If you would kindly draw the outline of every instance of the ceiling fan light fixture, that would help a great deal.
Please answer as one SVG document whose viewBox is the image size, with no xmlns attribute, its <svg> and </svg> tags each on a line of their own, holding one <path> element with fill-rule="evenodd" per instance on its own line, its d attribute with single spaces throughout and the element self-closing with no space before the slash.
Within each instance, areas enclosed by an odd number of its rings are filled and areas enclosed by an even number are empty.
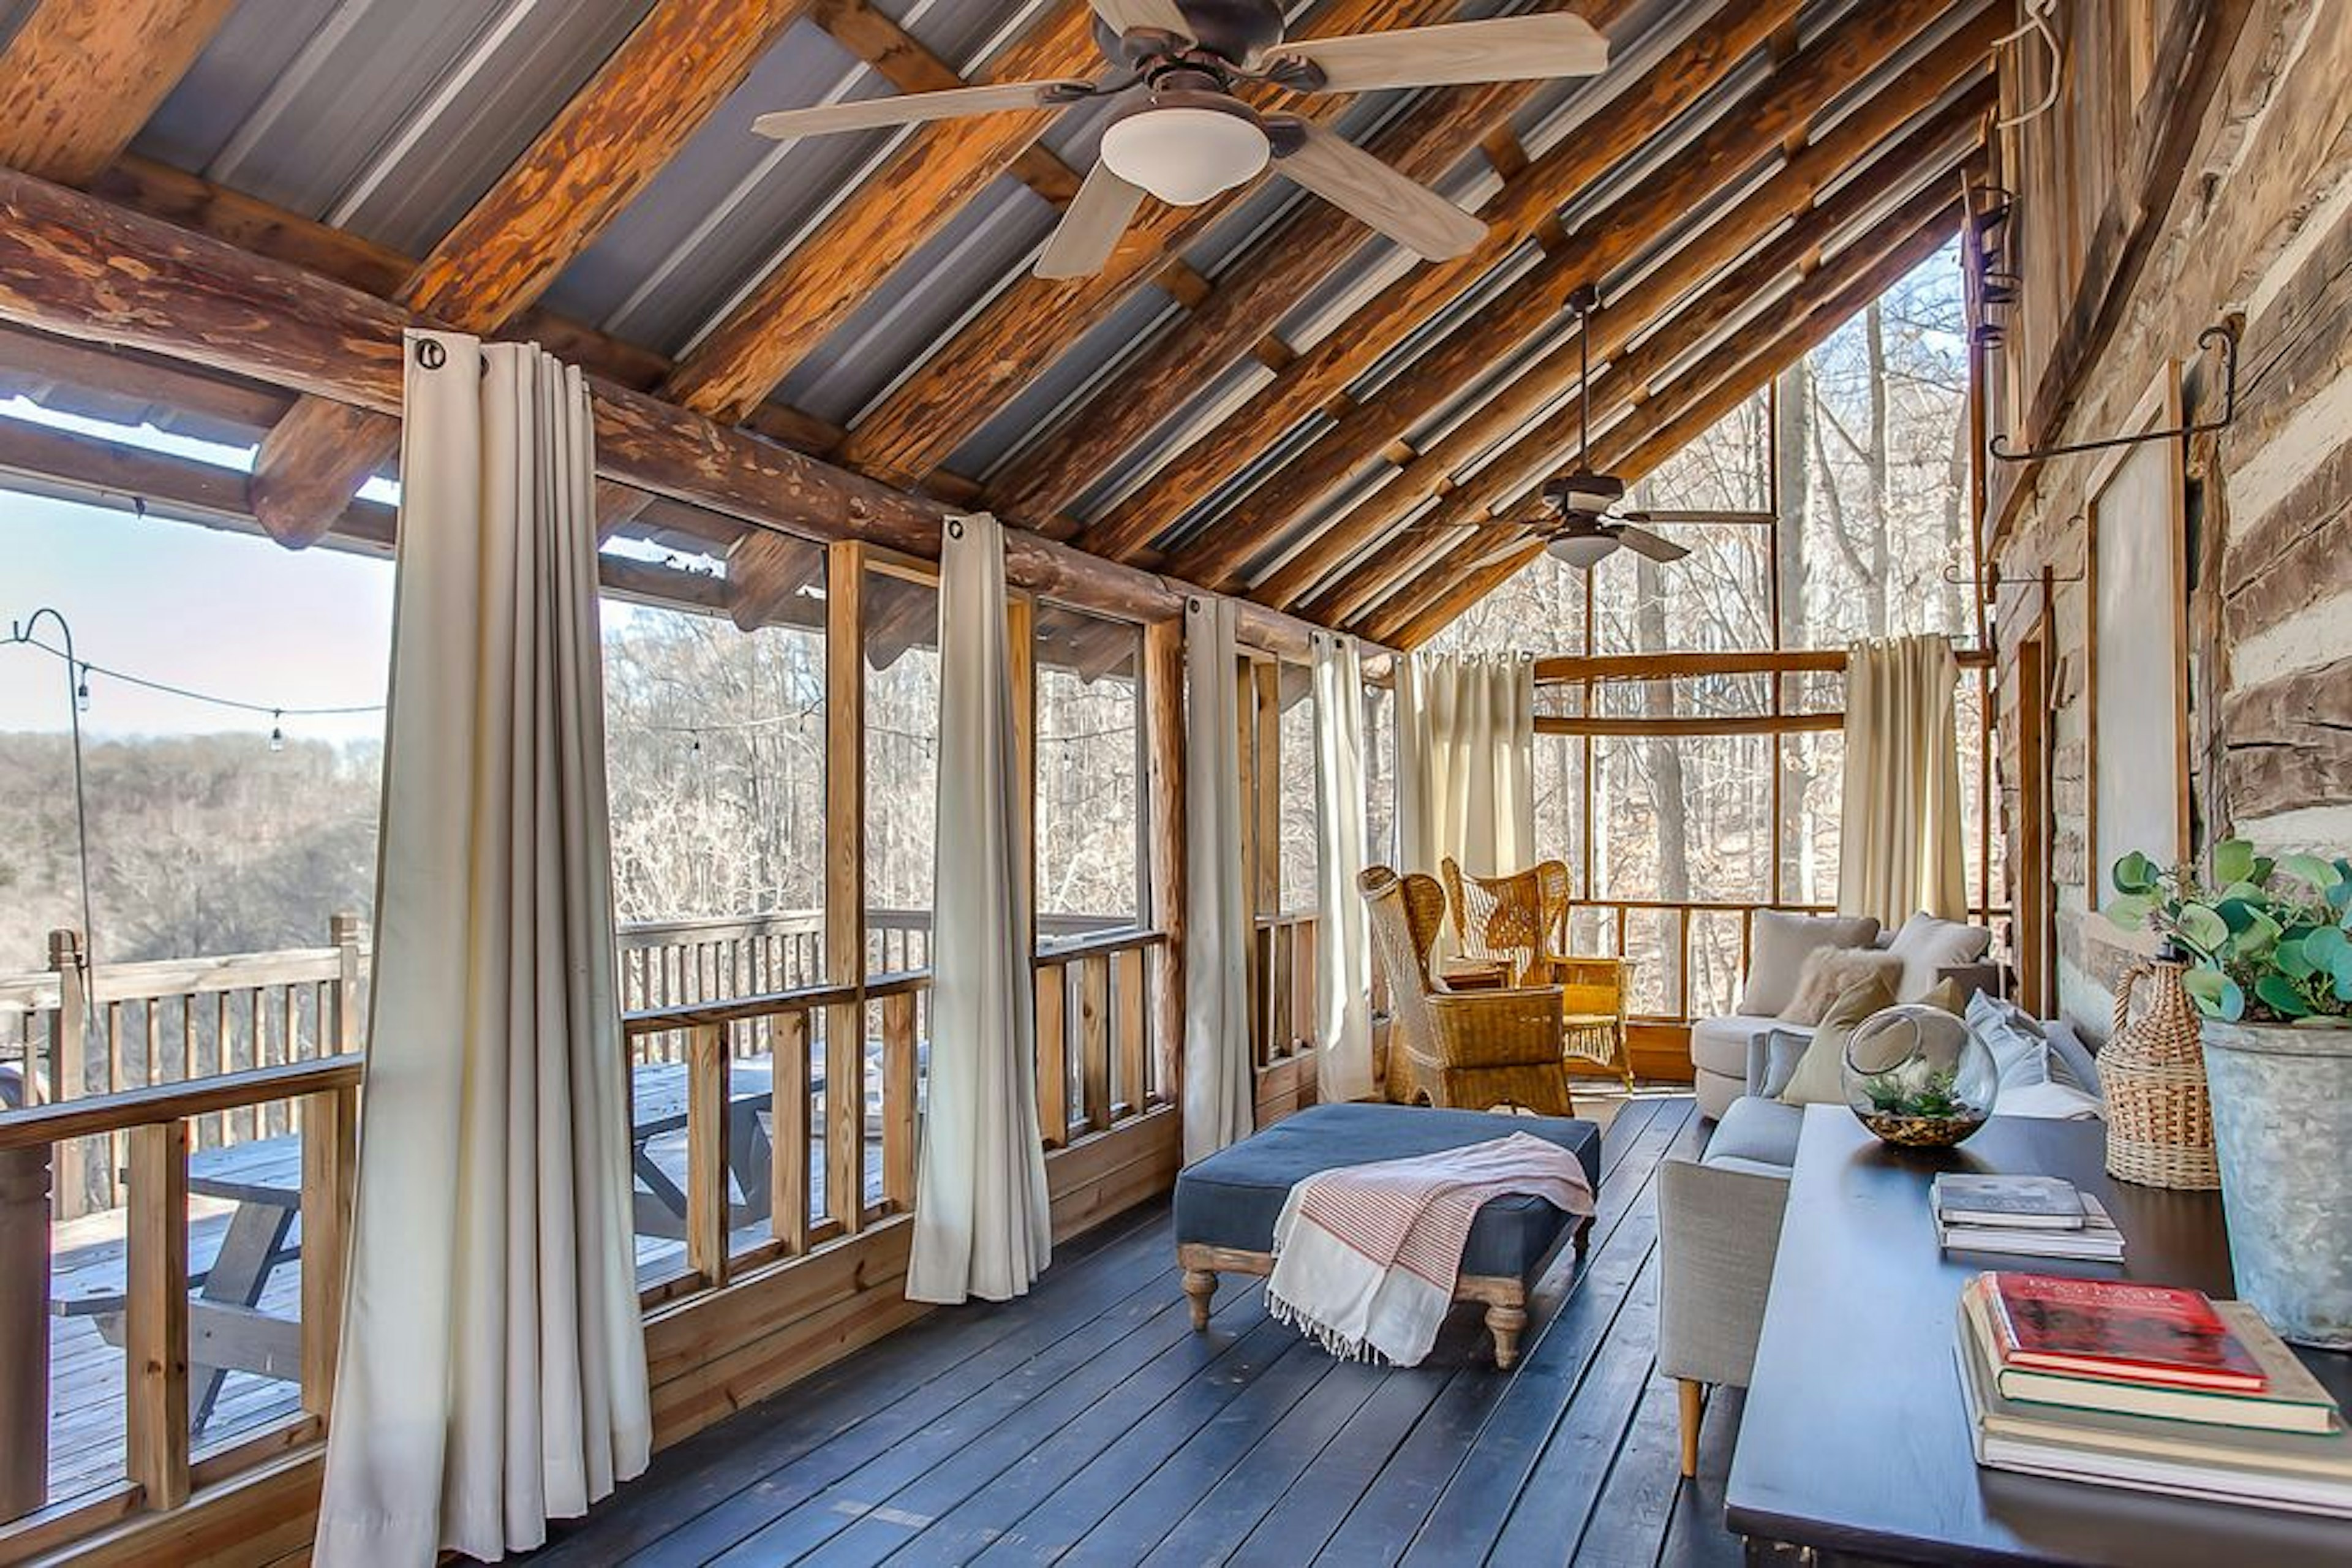
<svg viewBox="0 0 2352 1568">
<path fill-rule="evenodd" d="M 1608 534 L 1593 532 L 1576 534 L 1552 541 L 1546 547 L 1548 553 L 1580 570 L 1591 570 L 1617 550 L 1618 542 Z"/>
<path fill-rule="evenodd" d="M 1114 174 L 1169 205 L 1191 207 L 1251 181 L 1268 166 L 1272 152 L 1265 132 L 1247 114 L 1204 104 L 1162 101 L 1117 120 L 1103 132 L 1099 156 Z"/>
</svg>

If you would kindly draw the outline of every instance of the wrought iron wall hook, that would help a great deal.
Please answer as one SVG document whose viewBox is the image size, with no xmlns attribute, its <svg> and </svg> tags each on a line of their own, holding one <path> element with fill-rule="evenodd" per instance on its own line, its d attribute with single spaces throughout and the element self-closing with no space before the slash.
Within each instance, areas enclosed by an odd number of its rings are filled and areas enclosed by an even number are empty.
<svg viewBox="0 0 2352 1568">
<path fill-rule="evenodd" d="M 2008 448 L 2006 436 L 1995 436 L 1987 446 L 1990 458 L 2006 462 L 2038 461 L 2066 455 L 2140 444 L 2154 440 L 2178 438 L 2220 430 L 2232 424 L 2236 416 L 2238 334 L 2236 327 L 2226 323 L 2210 326 L 2198 335 L 2200 351 L 2218 350 L 2224 375 L 2223 406 L 2218 417 L 2164 429 L 2020 451 Z"/>
<path fill-rule="evenodd" d="M 2045 583 L 2052 584 L 2081 584 L 2088 580 L 2087 573 L 2061 574 L 2045 565 L 2025 579 L 2006 578 L 1996 559 L 1982 563 L 1981 588 L 1986 598 L 1996 599 L 2003 588 Z M 1955 586 L 1974 588 L 1979 586 L 1978 578 L 1963 572 L 1958 563 L 1948 562 L 1940 571 L 1943 581 Z M 2088 515 L 2078 511 L 2065 523 L 2063 531 L 2069 533 L 2086 523 Z"/>
</svg>

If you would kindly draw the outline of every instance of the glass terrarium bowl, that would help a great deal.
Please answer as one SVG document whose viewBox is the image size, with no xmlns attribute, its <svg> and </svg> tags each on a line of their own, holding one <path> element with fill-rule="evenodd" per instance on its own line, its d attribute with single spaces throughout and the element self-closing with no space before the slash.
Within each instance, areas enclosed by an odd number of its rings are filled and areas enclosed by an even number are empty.
<svg viewBox="0 0 2352 1568">
<path fill-rule="evenodd" d="M 1905 1147 L 1949 1147 L 1969 1137 L 1992 1113 L 1998 1085 L 1998 1067 L 1990 1047 L 1959 1017 L 1935 1006 L 1914 1004 L 1893 1006 L 1871 1016 L 1854 1029 L 1843 1057 L 1842 1085 L 1845 1102 L 1865 1127 L 1885 1142 Z"/>
</svg>

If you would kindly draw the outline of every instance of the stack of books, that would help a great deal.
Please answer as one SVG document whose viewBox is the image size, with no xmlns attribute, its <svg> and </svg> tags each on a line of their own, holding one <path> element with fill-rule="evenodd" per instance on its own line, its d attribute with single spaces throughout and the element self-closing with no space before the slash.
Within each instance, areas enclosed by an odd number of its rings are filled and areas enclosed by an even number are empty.
<svg viewBox="0 0 2352 1568">
<path fill-rule="evenodd" d="M 2122 1261 L 2124 1238 L 2102 1205 L 2062 1177 L 2032 1175 L 1944 1174 L 1936 1177 L 1930 1190 L 1939 1241 L 1945 1250 L 2097 1261 Z"/>
<path fill-rule="evenodd" d="M 1957 1346 L 1978 1461 L 1992 1468 L 2210 1500 L 2352 1517 L 2352 1436 L 2328 1394 L 2253 1309 L 2238 1302 L 2214 1302 L 2197 1291 L 2131 1283 L 1997 1271 L 1977 1276 L 1963 1291 Z"/>
</svg>

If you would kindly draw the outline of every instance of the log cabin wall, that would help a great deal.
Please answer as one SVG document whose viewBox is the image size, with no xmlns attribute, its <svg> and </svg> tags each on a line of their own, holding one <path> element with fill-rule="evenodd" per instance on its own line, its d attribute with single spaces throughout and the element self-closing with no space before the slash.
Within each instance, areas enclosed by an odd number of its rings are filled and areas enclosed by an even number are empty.
<svg viewBox="0 0 2352 1568">
<path fill-rule="evenodd" d="M 2060 9 L 2063 89 L 2051 110 L 1998 132 L 1993 180 L 2014 197 L 2008 219 L 1972 224 L 1984 265 L 2014 272 L 2015 303 L 1981 310 L 1999 339 L 1979 357 L 1986 432 L 2022 447 L 2095 439 L 2163 421 L 2151 397 L 2178 365 L 2186 418 L 2218 420 L 2225 404 L 2219 358 L 2198 348 L 2200 331 L 2223 322 L 2240 333 L 2237 417 L 2227 429 L 2157 444 L 2179 476 L 2185 738 L 2181 805 L 2195 853 L 2224 836 L 2341 854 L 2352 833 L 2352 7 L 2325 0 L 2086 0 Z M 1998 575 L 2002 790 L 2012 854 L 2043 858 L 2054 889 L 2055 995 L 2063 1013 L 2104 1037 L 2130 943 L 2095 911 L 2108 885 L 2091 836 L 2097 761 L 2119 744 L 2095 734 L 2092 521 L 2127 448 L 2015 465 L 1987 459 L 1984 551 Z M 2028 38 L 2000 51 L 2003 113 L 2023 113 L 2044 97 L 2049 60 Z M 2168 658 L 2167 605 L 2142 605 L 2150 651 Z M 2049 737 L 2042 757 L 2021 754 L 2020 730 Z M 2012 886 L 2026 885 L 2044 868 L 2013 863 Z"/>
</svg>

